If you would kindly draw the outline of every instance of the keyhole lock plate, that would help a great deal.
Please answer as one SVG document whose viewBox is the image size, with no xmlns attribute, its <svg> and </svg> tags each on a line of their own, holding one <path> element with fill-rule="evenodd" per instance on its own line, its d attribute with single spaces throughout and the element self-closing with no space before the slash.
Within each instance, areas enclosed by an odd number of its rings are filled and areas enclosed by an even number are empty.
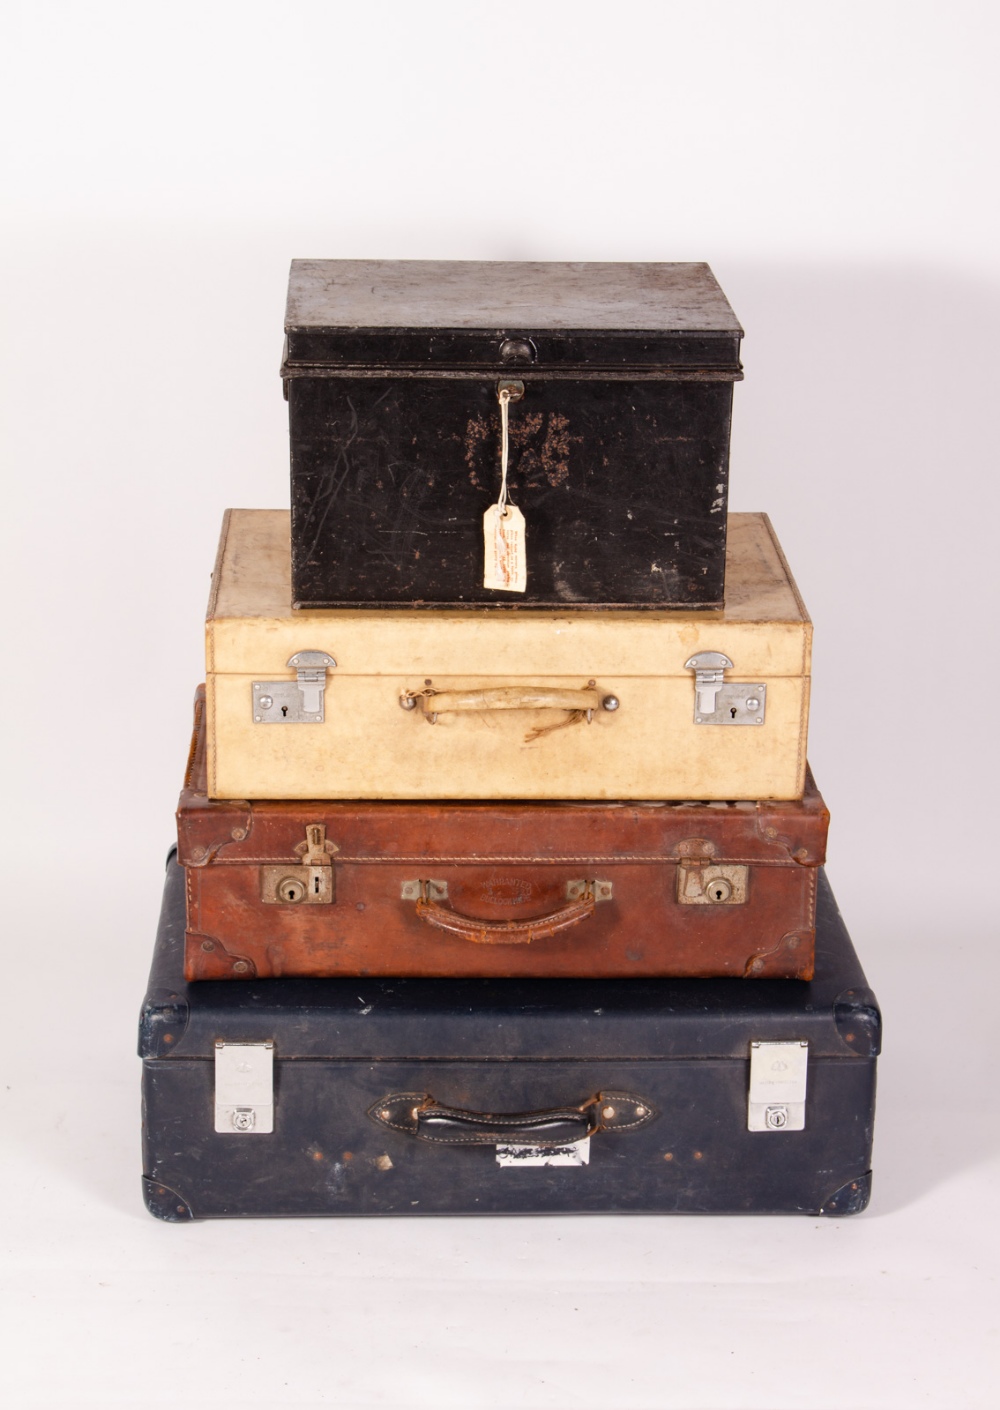
<svg viewBox="0 0 1000 1410">
<path fill-rule="evenodd" d="M 734 668 L 732 662 L 723 652 L 705 651 L 690 657 L 685 663 L 685 668 L 695 672 L 694 723 L 698 725 L 741 725 L 760 726 L 764 724 L 767 688 L 762 682 L 749 683 L 725 681 L 725 670 Z"/>
<path fill-rule="evenodd" d="M 286 664 L 297 673 L 295 680 L 252 681 L 252 716 L 254 724 L 281 723 L 323 723 L 325 718 L 324 701 L 327 671 L 336 667 L 335 659 L 324 651 L 304 650 L 292 655 Z"/>
<path fill-rule="evenodd" d="M 274 1129 L 274 1084 L 273 1079 L 274 1041 L 246 1043 L 217 1040 L 214 1045 L 215 1073 L 214 1128 L 215 1133 L 233 1135 L 259 1135 L 272 1133 Z"/>
<path fill-rule="evenodd" d="M 808 1073 L 808 1042 L 804 1040 L 792 1041 L 752 1041 L 750 1045 L 750 1063 L 747 1129 L 753 1132 L 793 1132 L 805 1129 L 806 1100 Z"/>
<path fill-rule="evenodd" d="M 737 864 L 707 864 L 703 865 L 680 863 L 677 870 L 677 898 L 680 904 L 731 906 L 744 904 L 747 899 L 749 866 Z"/>
<path fill-rule="evenodd" d="M 332 904 L 336 898 L 336 884 L 331 852 L 336 850 L 335 845 L 326 841 L 324 824 L 315 824 L 307 826 L 305 843 L 300 843 L 296 850 L 303 854 L 302 864 L 267 865 L 260 868 L 260 897 L 265 904 L 286 905 L 317 905 Z"/>
</svg>

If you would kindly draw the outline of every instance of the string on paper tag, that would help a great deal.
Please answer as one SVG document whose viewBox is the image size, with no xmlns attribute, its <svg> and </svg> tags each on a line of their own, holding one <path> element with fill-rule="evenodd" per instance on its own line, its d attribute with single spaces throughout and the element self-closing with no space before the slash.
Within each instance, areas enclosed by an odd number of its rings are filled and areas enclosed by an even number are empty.
<svg viewBox="0 0 1000 1410">
<path fill-rule="evenodd" d="M 497 393 L 501 411 L 501 488 L 498 502 L 487 509 L 483 519 L 484 542 L 484 588 L 524 592 L 526 587 L 525 523 L 522 512 L 508 500 L 507 480 L 509 455 L 508 407 L 512 394 L 510 386 L 502 385 Z"/>
</svg>

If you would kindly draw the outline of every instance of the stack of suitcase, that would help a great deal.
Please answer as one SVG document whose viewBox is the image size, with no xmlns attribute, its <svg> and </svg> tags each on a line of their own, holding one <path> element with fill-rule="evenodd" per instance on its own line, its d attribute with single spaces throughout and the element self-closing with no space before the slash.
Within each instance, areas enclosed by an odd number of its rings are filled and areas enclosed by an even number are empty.
<svg viewBox="0 0 1000 1410">
<path fill-rule="evenodd" d="M 621 1212 L 857 1212 L 868 1203 L 879 1014 L 823 874 L 828 814 L 806 763 L 812 626 L 766 515 L 727 513 L 730 412 L 742 331 L 708 267 L 700 264 L 545 264 L 295 261 L 291 271 L 282 375 L 290 407 L 291 511 L 230 510 L 224 522 L 207 617 L 206 660 L 142 1028 L 145 1202 L 160 1218 L 355 1213 Z"/>
</svg>

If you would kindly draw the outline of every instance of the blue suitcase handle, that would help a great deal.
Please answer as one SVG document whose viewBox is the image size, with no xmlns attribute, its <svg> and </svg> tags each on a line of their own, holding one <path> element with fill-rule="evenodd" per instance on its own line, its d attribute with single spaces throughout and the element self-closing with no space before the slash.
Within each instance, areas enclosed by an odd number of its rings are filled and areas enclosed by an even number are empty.
<svg viewBox="0 0 1000 1410">
<path fill-rule="evenodd" d="M 599 1093 L 580 1105 L 512 1113 L 489 1113 L 459 1109 L 439 1103 L 428 1093 L 392 1093 L 369 1107 L 368 1115 L 378 1123 L 430 1143 L 456 1145 L 518 1145 L 538 1147 L 552 1147 L 573 1144 L 598 1133 L 633 1130 L 644 1125 L 656 1115 L 652 1106 L 643 1099 L 626 1093 L 609 1091 Z"/>
</svg>

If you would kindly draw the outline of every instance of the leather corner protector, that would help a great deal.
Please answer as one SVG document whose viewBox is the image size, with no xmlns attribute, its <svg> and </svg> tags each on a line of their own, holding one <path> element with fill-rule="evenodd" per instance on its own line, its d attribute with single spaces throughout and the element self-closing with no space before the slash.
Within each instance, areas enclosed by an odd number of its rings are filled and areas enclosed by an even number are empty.
<svg viewBox="0 0 1000 1410">
<path fill-rule="evenodd" d="M 762 976 L 768 968 L 768 961 L 779 955 L 793 954 L 801 949 L 803 957 L 799 972 L 796 977 L 807 980 L 813 977 L 814 961 L 807 947 L 806 939 L 798 933 L 790 932 L 782 936 L 776 944 L 764 951 L 754 953 L 747 959 L 743 972 L 743 978 L 754 978 Z M 782 966 L 781 975 L 787 977 L 787 968 Z"/>
<path fill-rule="evenodd" d="M 153 991 L 148 995 L 140 1016 L 139 1031 L 139 1056 L 143 1058 L 154 1058 L 166 1056 L 177 1047 L 187 1027 L 190 1012 L 187 1000 L 177 993 L 166 989 Z"/>
<path fill-rule="evenodd" d="M 801 864 L 805 864 L 801 854 L 803 850 L 797 841 L 778 827 L 774 815 L 763 814 L 759 813 L 755 821 L 756 828 L 759 834 L 768 845 L 783 852 L 790 858 Z"/>
<path fill-rule="evenodd" d="M 193 869 L 204 868 L 221 855 L 227 847 L 245 842 L 251 835 L 253 819 L 252 810 L 247 802 L 240 800 L 234 800 L 226 805 L 235 809 L 246 809 L 245 819 L 235 821 L 227 836 L 215 839 L 208 842 L 185 839 L 179 854 L 179 860 L 183 866 Z"/>
<path fill-rule="evenodd" d="M 253 960 L 246 956 L 230 952 L 213 936 L 187 931 L 186 936 L 185 959 L 185 977 L 188 981 L 219 979 L 253 979 L 258 977 L 257 967 Z"/>
<path fill-rule="evenodd" d="M 194 1216 L 190 1205 L 173 1189 L 147 1176 L 142 1176 L 143 1197 L 145 1205 L 150 1214 L 164 1222 L 177 1223 L 193 1220 Z"/>
<path fill-rule="evenodd" d="M 868 988 L 844 990 L 834 1001 L 834 1019 L 839 1035 L 850 1050 L 862 1057 L 877 1058 L 881 1048 L 881 1015 L 874 993 Z"/>
<path fill-rule="evenodd" d="M 842 1217 L 862 1213 L 867 1207 L 871 1197 L 872 1174 L 870 1170 L 853 1180 L 846 1183 L 827 1199 L 818 1211 L 820 1215 L 831 1217 Z"/>
</svg>

